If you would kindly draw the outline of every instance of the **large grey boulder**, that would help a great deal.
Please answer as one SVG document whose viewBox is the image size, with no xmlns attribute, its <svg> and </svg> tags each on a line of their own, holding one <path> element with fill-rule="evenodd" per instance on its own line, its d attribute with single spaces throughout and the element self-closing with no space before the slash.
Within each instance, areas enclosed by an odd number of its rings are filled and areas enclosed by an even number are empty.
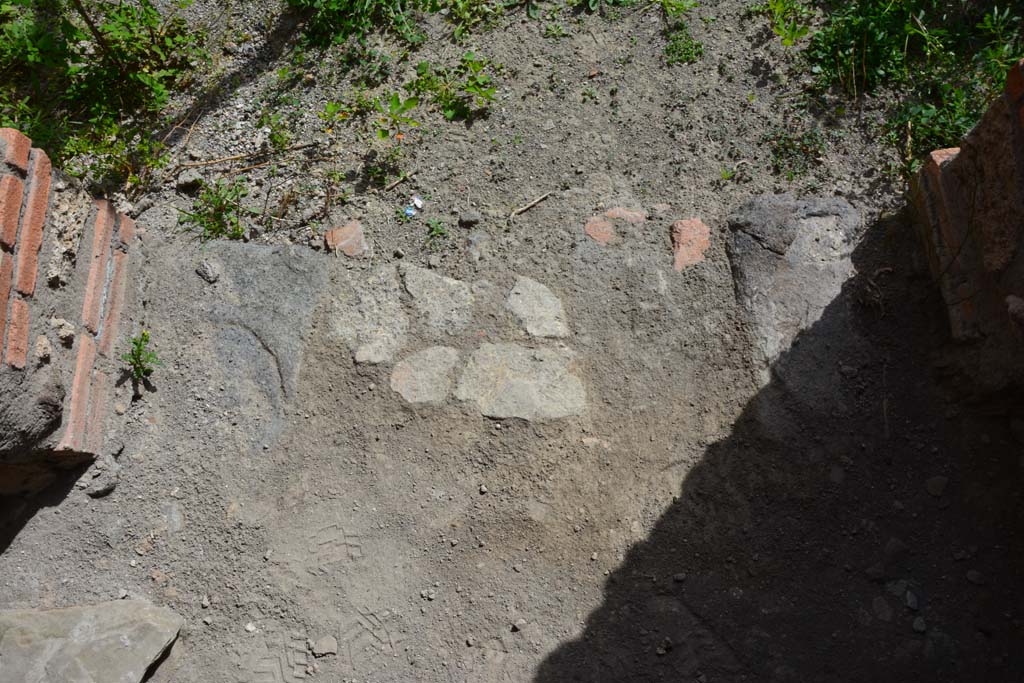
<svg viewBox="0 0 1024 683">
<path fill-rule="evenodd" d="M 760 369 L 760 380 L 766 384 L 770 377 L 769 369 L 789 349 L 800 334 L 808 330 L 821 319 L 826 309 L 841 293 L 843 285 L 855 272 L 851 258 L 861 223 L 860 214 L 844 200 L 836 198 L 798 200 L 789 194 L 759 196 L 743 206 L 730 219 L 731 234 L 727 246 L 735 283 L 737 300 L 747 317 L 753 345 L 755 363 Z"/>
<path fill-rule="evenodd" d="M 0 680 L 22 683 L 138 683 L 174 642 L 185 621 L 172 611 L 141 601 L 123 600 L 88 606 L 46 611 L 0 611 Z"/>
</svg>

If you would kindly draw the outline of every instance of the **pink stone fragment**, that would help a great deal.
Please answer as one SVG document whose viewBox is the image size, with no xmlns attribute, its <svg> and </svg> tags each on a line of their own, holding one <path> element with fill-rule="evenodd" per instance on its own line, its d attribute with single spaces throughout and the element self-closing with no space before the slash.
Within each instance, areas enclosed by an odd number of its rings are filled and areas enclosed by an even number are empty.
<svg viewBox="0 0 1024 683">
<path fill-rule="evenodd" d="M 366 253 L 368 248 L 362 226 L 358 220 L 352 220 L 342 226 L 328 230 L 325 234 L 325 245 L 329 251 L 340 251 L 350 257 L 359 257 Z"/>
<path fill-rule="evenodd" d="M 585 226 L 585 234 L 592 239 L 602 245 L 606 245 L 617 237 L 612 223 L 607 219 L 600 216 L 594 216 L 588 220 Z"/>
<path fill-rule="evenodd" d="M 672 236 L 674 256 L 674 262 L 673 266 L 676 271 L 680 271 L 689 266 L 703 261 L 705 252 L 710 247 L 710 229 L 698 218 L 693 218 L 674 221 L 672 228 Z"/>
</svg>

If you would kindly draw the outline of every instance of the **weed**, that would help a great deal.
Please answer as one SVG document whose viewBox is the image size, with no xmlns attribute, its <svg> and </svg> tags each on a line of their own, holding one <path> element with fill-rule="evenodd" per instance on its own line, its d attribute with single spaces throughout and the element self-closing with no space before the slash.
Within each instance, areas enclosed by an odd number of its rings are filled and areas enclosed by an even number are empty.
<svg viewBox="0 0 1024 683">
<path fill-rule="evenodd" d="M 304 12 L 307 16 L 307 36 L 315 43 L 324 44 L 343 41 L 351 37 L 358 41 L 364 39 L 374 28 L 380 28 L 396 35 L 407 43 L 417 44 L 423 41 L 423 35 L 414 22 L 411 12 L 421 7 L 422 3 L 415 0 L 408 2 L 401 0 L 287 0 L 288 4 Z"/>
<path fill-rule="evenodd" d="M 7 0 L 0 7 L 0 125 L 18 127 L 73 174 L 85 176 L 106 190 L 117 184 L 143 185 L 146 169 L 161 162 L 163 148 L 150 137 L 173 88 L 187 84 L 192 66 L 204 55 L 198 45 L 202 35 L 175 15 L 163 16 L 149 0 L 133 2 L 101 2 L 97 0 L 68 3 L 57 0 Z"/>
<path fill-rule="evenodd" d="M 726 182 L 732 180 L 736 177 L 737 172 L 735 168 L 723 167 L 720 171 L 721 180 L 726 181 Z"/>
<path fill-rule="evenodd" d="M 487 114 L 496 92 L 492 76 L 487 73 L 487 68 L 493 66 L 487 59 L 479 57 L 471 51 L 464 54 L 454 68 L 439 68 L 425 61 L 419 63 L 416 69 L 417 77 L 405 86 L 407 90 L 418 95 L 430 97 L 433 103 L 439 107 L 444 117 L 449 120 L 460 120 L 476 118 Z"/>
<path fill-rule="evenodd" d="M 836 86 L 851 98 L 886 86 L 894 88 L 899 102 L 891 109 L 885 126 L 886 138 L 898 151 L 906 171 L 914 170 L 915 160 L 931 149 L 955 146 L 978 120 L 991 101 L 1001 93 L 1009 67 L 1024 54 L 1024 38 L 1021 33 L 1022 12 L 1019 4 L 1004 5 L 994 1 L 956 2 L 949 0 L 859 0 L 838 6 L 827 18 L 823 29 L 812 37 L 807 53 L 819 89 Z"/>
<path fill-rule="evenodd" d="M 543 34 L 545 38 L 559 39 L 566 37 L 568 35 L 563 26 L 559 23 L 550 23 L 545 26 Z"/>
<path fill-rule="evenodd" d="M 799 0 L 769 0 L 765 3 L 751 7 L 751 12 L 767 15 L 770 19 L 772 31 L 781 39 L 783 45 L 788 47 L 795 45 L 798 40 L 806 36 L 810 32 L 809 20 L 813 15 L 812 10 L 806 6 Z"/>
<path fill-rule="evenodd" d="M 568 4 L 573 7 L 582 8 L 592 13 L 608 11 L 608 8 L 628 7 L 636 4 L 636 0 L 568 0 Z"/>
<path fill-rule="evenodd" d="M 414 221 L 414 216 L 406 212 L 406 210 L 400 207 L 396 207 L 395 212 L 396 220 L 400 223 L 408 223 Z"/>
<path fill-rule="evenodd" d="M 438 218 L 432 218 L 427 221 L 428 234 L 427 235 L 427 242 L 430 243 L 447 238 L 449 234 L 448 230 L 444 223 Z"/>
<path fill-rule="evenodd" d="M 659 3 L 665 15 L 671 18 L 680 17 L 697 8 L 700 4 L 695 0 L 659 0 Z"/>
<path fill-rule="evenodd" d="M 665 49 L 665 57 L 667 65 L 672 65 L 681 63 L 690 64 L 695 63 L 700 60 L 704 52 L 703 44 L 692 37 L 685 21 L 677 20 L 668 26 L 666 33 L 668 40 Z"/>
<path fill-rule="evenodd" d="M 446 0 L 442 3 L 437 0 L 433 0 L 430 10 L 437 11 L 441 9 L 447 10 L 447 19 L 455 25 L 453 33 L 456 39 L 461 39 L 472 29 L 482 25 L 487 25 L 494 21 L 501 13 L 502 4 L 493 4 L 487 0 Z"/>
<path fill-rule="evenodd" d="M 343 101 L 328 101 L 322 111 L 317 115 L 330 126 L 339 121 L 346 121 L 356 118 L 364 118 L 377 109 L 376 100 L 369 97 L 366 91 L 360 88 L 356 88 Z"/>
<path fill-rule="evenodd" d="M 204 242 L 216 238 L 241 239 L 245 233 L 240 216 L 250 211 L 241 206 L 241 200 L 249 194 L 243 177 L 230 182 L 219 180 L 214 185 L 204 184 L 202 191 L 194 203 L 192 212 L 182 211 L 180 222 L 194 227 L 199 233 L 200 240 Z"/>
<path fill-rule="evenodd" d="M 379 115 L 375 127 L 377 138 L 381 140 L 393 139 L 400 144 L 404 139 L 406 130 L 421 125 L 408 114 L 419 105 L 419 100 L 416 96 L 403 99 L 398 93 L 393 93 L 388 100 L 377 99 L 374 104 Z"/>
<path fill-rule="evenodd" d="M 585 102 L 589 101 L 592 102 L 597 102 L 597 94 L 595 90 L 591 87 L 587 87 L 582 90 L 581 95 L 582 101 Z"/>
<path fill-rule="evenodd" d="M 120 357 L 127 364 L 129 373 L 134 381 L 142 381 L 148 378 L 161 363 L 156 353 L 148 348 L 150 340 L 150 332 L 144 329 L 137 335 L 130 339 L 131 346 L 129 351 Z"/>
<path fill-rule="evenodd" d="M 794 120 L 770 132 L 762 141 L 769 143 L 772 153 L 772 163 L 774 171 L 783 175 L 790 181 L 807 173 L 825 150 L 825 138 L 819 130 L 807 127 L 801 120 Z"/>
<path fill-rule="evenodd" d="M 342 64 L 346 66 L 355 84 L 364 88 L 375 87 L 385 82 L 391 74 L 393 69 L 391 56 L 384 52 L 364 46 L 357 41 L 349 45 L 342 58 Z"/>
<path fill-rule="evenodd" d="M 268 141 L 271 147 L 275 152 L 280 153 L 284 152 L 288 147 L 292 140 L 292 134 L 284 120 L 284 116 L 276 113 L 264 112 L 259 119 L 259 126 L 268 128 L 269 132 Z"/>
</svg>

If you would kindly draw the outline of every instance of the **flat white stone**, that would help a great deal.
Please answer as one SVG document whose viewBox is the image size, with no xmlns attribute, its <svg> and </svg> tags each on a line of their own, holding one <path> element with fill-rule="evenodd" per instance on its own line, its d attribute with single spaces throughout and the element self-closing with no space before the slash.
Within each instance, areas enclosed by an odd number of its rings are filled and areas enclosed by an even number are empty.
<svg viewBox="0 0 1024 683">
<path fill-rule="evenodd" d="M 452 384 L 452 371 L 459 358 L 459 352 L 453 348 L 441 346 L 434 346 L 419 351 L 397 363 L 391 375 L 390 386 L 408 402 L 434 404 L 443 403 L 450 393 Z"/>
<path fill-rule="evenodd" d="M 413 307 L 429 326 L 449 332 L 458 330 L 466 326 L 470 321 L 474 297 L 470 287 L 464 282 L 436 274 L 428 270 L 410 265 L 403 265 L 402 272 L 405 288 L 411 297 Z"/>
<path fill-rule="evenodd" d="M 528 277 L 518 277 L 515 285 L 509 294 L 506 303 L 507 308 L 518 317 L 529 334 L 535 337 L 563 338 L 569 335 L 569 330 L 565 322 L 565 312 L 561 301 L 548 287 Z"/>
<path fill-rule="evenodd" d="M 363 284 L 352 283 L 340 290 L 335 298 L 330 326 L 332 332 L 342 339 L 352 353 L 357 363 L 376 364 L 390 362 L 404 345 L 409 324 L 407 316 L 401 304 L 399 279 L 394 268 L 389 266 L 376 270 Z"/>
<path fill-rule="evenodd" d="M 571 370 L 572 352 L 558 349 L 531 349 L 514 344 L 484 344 L 473 353 L 463 373 L 456 390 L 456 399 L 474 403 L 483 415 L 498 418 L 519 418 L 528 420 L 551 419 L 581 414 L 586 404 L 586 394 L 581 380 Z"/>
</svg>

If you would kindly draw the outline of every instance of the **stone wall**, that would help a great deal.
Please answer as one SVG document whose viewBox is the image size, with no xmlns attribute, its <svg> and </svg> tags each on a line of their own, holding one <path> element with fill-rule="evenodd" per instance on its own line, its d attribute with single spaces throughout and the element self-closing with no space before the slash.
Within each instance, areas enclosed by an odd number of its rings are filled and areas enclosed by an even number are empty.
<svg viewBox="0 0 1024 683">
<path fill-rule="evenodd" d="M 969 369 L 984 390 L 998 389 L 1024 378 L 1024 250 L 1021 245 L 1024 240 L 1024 59 L 1011 69 L 1004 93 L 990 107 L 976 127 L 963 140 L 960 148 L 932 151 L 912 185 L 910 198 L 932 275 L 937 281 L 948 310 L 951 335 L 969 351 Z"/>
<path fill-rule="evenodd" d="M 14 129 L 0 129 L 0 343 L 3 352 L 0 367 L 0 496 L 40 489 L 52 480 L 54 470 L 89 461 L 102 453 L 114 395 L 124 384 L 118 357 L 124 350 L 126 331 L 121 319 L 132 298 L 130 257 L 137 239 L 134 221 L 116 212 L 108 201 L 92 200 L 71 181 L 55 172 L 45 152 L 33 148 L 29 139 Z"/>
</svg>

